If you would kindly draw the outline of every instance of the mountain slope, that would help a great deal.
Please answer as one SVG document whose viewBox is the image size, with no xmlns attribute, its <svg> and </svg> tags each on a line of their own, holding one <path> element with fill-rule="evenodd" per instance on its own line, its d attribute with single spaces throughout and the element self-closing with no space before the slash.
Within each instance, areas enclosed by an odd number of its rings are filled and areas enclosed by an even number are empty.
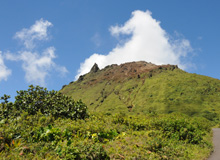
<svg viewBox="0 0 220 160">
<path fill-rule="evenodd" d="M 90 111 L 101 112 L 127 112 L 136 113 L 157 112 L 164 113 L 179 112 L 191 115 L 197 115 L 201 114 L 210 118 L 215 117 L 220 111 L 220 80 L 195 74 L 188 73 L 180 69 L 174 65 L 162 65 L 160 66 L 141 61 L 139 62 L 134 62 L 117 65 L 110 65 L 99 71 L 99 67 L 95 64 L 89 73 L 82 76 L 76 81 L 64 86 L 60 92 L 73 97 L 75 100 L 82 99 L 87 104 Z"/>
</svg>

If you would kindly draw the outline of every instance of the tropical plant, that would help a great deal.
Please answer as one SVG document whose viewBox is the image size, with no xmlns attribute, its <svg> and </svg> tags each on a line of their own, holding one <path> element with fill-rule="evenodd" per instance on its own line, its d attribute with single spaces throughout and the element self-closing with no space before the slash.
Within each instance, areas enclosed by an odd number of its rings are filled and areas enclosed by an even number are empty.
<svg viewBox="0 0 220 160">
<path fill-rule="evenodd" d="M 15 97 L 15 101 L 14 103 L 10 102 L 8 102 L 8 98 L 10 98 L 10 96 L 5 95 L 0 99 L 5 101 L 1 103 L 0 115 L 1 119 L 10 117 L 11 115 L 11 118 L 20 116 L 22 112 L 26 112 L 30 115 L 35 115 L 39 110 L 42 114 L 47 115 L 51 115 L 55 117 L 56 118 L 61 117 L 65 118 L 78 119 L 83 119 L 87 117 L 88 115 L 87 111 L 87 107 L 81 100 L 77 101 L 75 101 L 71 98 L 62 94 L 62 93 L 53 90 L 49 91 L 45 88 L 38 86 L 36 86 L 30 85 L 28 90 L 25 90 L 17 91 L 17 96 Z"/>
</svg>

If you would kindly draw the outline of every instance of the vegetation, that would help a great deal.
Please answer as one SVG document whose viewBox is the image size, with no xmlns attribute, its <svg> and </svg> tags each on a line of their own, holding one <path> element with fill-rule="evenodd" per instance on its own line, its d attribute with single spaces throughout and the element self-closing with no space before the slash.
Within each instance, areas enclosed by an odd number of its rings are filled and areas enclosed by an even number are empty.
<svg viewBox="0 0 220 160">
<path fill-rule="evenodd" d="M 30 86 L 28 90 L 18 91 L 13 103 L 8 100 L 11 96 L 5 95 L 1 97 L 0 112 L 0 159 L 62 159 L 66 160 L 77 159 L 152 159 L 160 160 L 174 159 L 190 159 L 197 160 L 206 159 L 210 154 L 213 149 L 211 127 L 220 125 L 220 84 L 219 80 L 208 77 L 187 73 L 179 69 L 175 66 L 158 66 L 148 63 L 139 62 L 128 64 L 135 68 L 132 68 L 127 65 L 119 66 L 115 65 L 107 66 L 104 70 L 94 69 L 89 73 L 80 77 L 78 81 L 71 83 L 63 88 L 60 92 L 54 91 L 48 91 L 46 88 Z M 141 65 L 145 66 L 146 71 L 142 72 L 143 68 Z M 74 101 L 70 96 L 74 97 L 78 101 Z M 111 79 L 111 74 L 116 75 Z M 83 102 L 79 99 L 82 98 Z"/>
<path fill-rule="evenodd" d="M 215 123 L 206 119 L 201 117 L 193 118 L 186 115 L 173 113 L 174 114 L 160 114 L 152 113 L 136 115 L 120 113 L 116 114 L 102 113 L 97 113 L 88 115 L 85 105 L 81 102 L 76 102 L 57 92 L 47 90 L 38 86 L 36 87 L 31 86 L 27 91 L 19 91 L 14 103 L 8 101 L 9 96 L 2 97 L 1 109 L 0 134 L 0 157 L 3 159 L 199 159 L 207 158 L 212 150 L 211 135 L 211 128 Z M 60 109 L 61 103 L 63 106 L 63 110 Z M 57 99 L 56 103 L 51 102 Z"/>
<path fill-rule="evenodd" d="M 61 117 L 75 119 L 84 119 L 87 115 L 87 106 L 80 100 L 76 102 L 69 97 L 62 94 L 56 91 L 47 91 L 47 89 L 42 87 L 36 86 L 35 88 L 32 84 L 27 91 L 23 90 L 17 92 L 18 95 L 15 97 L 15 101 L 13 104 L 12 102 L 8 103 L 8 98 L 10 98 L 10 96 L 5 95 L 0 99 L 4 101 L 0 110 L 0 120 L 5 119 L 9 119 L 20 117 L 21 113 L 26 112 L 30 115 L 35 115 L 38 111 L 42 113 L 44 115 L 51 115 L 55 118 Z"/>
<path fill-rule="evenodd" d="M 83 76 L 83 80 L 79 80 L 64 87 L 60 92 L 66 95 L 74 97 L 74 99 L 81 99 L 87 105 L 90 112 L 103 112 L 116 113 L 120 112 L 138 114 L 153 112 L 162 113 L 170 113 L 174 112 L 183 113 L 192 116 L 202 116 L 211 120 L 218 121 L 220 113 L 220 80 L 200 75 L 188 73 L 178 68 L 173 69 L 172 66 L 169 68 L 162 67 L 156 68 L 146 72 L 138 73 L 139 64 L 136 68 L 127 69 L 130 65 L 123 64 L 127 67 L 122 70 L 123 65 L 115 67 L 108 67 L 95 73 L 89 73 Z M 114 71 L 114 75 L 118 75 L 116 80 L 106 76 Z M 137 72 L 131 73 L 127 71 L 134 69 Z M 122 74 L 128 72 L 126 77 Z M 143 62 L 142 66 L 149 65 L 144 63 Z M 130 74 L 135 74 L 129 78 Z"/>
<path fill-rule="evenodd" d="M 1 121 L 0 128 L 1 152 L 0 154 L 3 159 L 182 159 L 203 159 L 207 157 L 212 149 L 212 145 L 210 135 L 210 128 L 212 125 L 209 121 L 203 118 L 192 118 L 182 115 L 177 114 L 163 115 L 129 116 L 121 114 L 111 115 L 98 114 L 92 115 L 84 120 L 75 120 L 59 118 L 55 120 L 54 116 L 46 116 L 39 112 L 34 115 L 30 115 L 26 112 L 23 112 L 19 118 L 6 121 L 8 122 Z"/>
</svg>

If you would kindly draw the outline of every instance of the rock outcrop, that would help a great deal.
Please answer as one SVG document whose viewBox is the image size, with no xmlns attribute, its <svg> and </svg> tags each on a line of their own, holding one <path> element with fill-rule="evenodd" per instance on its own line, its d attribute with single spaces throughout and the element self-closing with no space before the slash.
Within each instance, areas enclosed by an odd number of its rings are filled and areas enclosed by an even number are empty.
<svg viewBox="0 0 220 160">
<path fill-rule="evenodd" d="M 97 64 L 95 63 L 92 68 L 91 67 L 90 73 L 95 73 L 100 70 Z"/>
</svg>

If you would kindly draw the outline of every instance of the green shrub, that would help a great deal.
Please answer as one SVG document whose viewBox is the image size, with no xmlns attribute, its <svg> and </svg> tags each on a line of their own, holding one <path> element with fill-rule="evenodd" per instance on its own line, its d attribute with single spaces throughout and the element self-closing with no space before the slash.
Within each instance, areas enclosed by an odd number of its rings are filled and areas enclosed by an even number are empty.
<svg viewBox="0 0 220 160">
<path fill-rule="evenodd" d="M 0 152 L 0 157 L 7 159 L 93 159 L 198 159 L 198 160 L 207 158 L 212 149 L 211 136 L 211 125 L 207 119 L 199 117 L 193 118 L 179 114 L 170 114 L 166 115 L 160 114 L 156 116 L 142 115 L 134 115 L 130 116 L 121 114 L 108 116 L 104 114 L 94 114 L 84 120 L 80 119 L 75 120 L 59 118 L 55 119 L 52 115 L 46 116 L 39 112 L 35 115 L 30 115 L 25 111 L 16 119 L 8 119 L 6 123 L 2 121 L 0 124 L 0 143 L 2 148 Z"/>
<path fill-rule="evenodd" d="M 154 121 L 153 124 L 157 129 L 162 130 L 167 137 L 172 138 L 176 138 L 176 139 L 188 142 L 188 143 L 197 144 L 201 143 L 203 140 L 202 136 L 203 137 L 205 130 L 204 128 L 198 126 L 198 124 L 195 120 L 187 118 L 186 116 L 179 116 L 174 114 L 174 115 L 161 119 Z M 209 126 L 209 131 L 211 130 L 211 126 Z M 208 122 L 209 121 L 205 122 L 208 123 Z M 201 124 L 200 122 L 199 124 Z"/>
<path fill-rule="evenodd" d="M 26 112 L 30 115 L 35 115 L 39 110 L 42 114 L 47 115 L 51 115 L 55 117 L 56 118 L 60 117 L 64 118 L 79 119 L 83 119 L 87 117 L 88 115 L 87 111 L 87 107 L 81 100 L 77 101 L 75 101 L 69 97 L 62 94 L 58 92 L 53 90 L 49 91 L 45 88 L 39 86 L 33 87 L 35 86 L 31 85 L 28 90 L 25 90 L 17 91 L 17 95 L 15 98 L 15 102 L 13 103 L 8 103 L 8 100 L 6 100 L 10 97 L 6 95 L 0 99 L 5 101 L 2 103 L 0 111 L 0 115 L 1 119 L 5 118 L 9 118 L 9 116 L 13 117 L 17 117 L 21 115 L 22 112 Z"/>
<path fill-rule="evenodd" d="M 80 143 L 72 145 L 67 145 L 63 147 L 64 146 L 59 145 L 56 149 L 57 154 L 63 159 L 68 160 L 76 159 L 77 160 L 92 160 L 97 159 L 104 160 L 108 160 L 110 159 L 106 152 L 101 144 L 96 143 L 94 144 L 90 142 L 85 142 L 87 143 Z"/>
</svg>

